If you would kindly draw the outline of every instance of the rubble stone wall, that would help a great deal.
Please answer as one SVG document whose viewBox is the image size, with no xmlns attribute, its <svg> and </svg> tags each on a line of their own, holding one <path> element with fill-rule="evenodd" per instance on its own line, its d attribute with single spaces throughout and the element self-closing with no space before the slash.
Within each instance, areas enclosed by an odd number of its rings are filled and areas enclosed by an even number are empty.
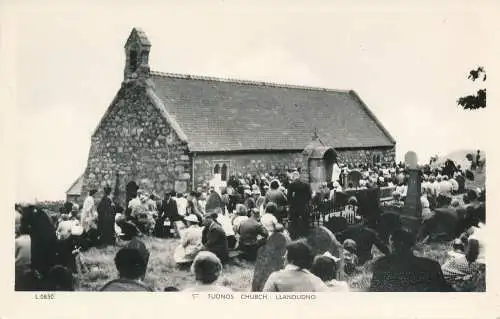
<svg viewBox="0 0 500 319">
<path fill-rule="evenodd" d="M 167 190 L 172 190 L 176 187 L 181 190 L 190 190 L 192 177 L 191 161 L 186 143 L 180 140 L 176 134 L 147 95 L 145 87 L 129 83 L 124 85 L 118 93 L 117 97 L 92 137 L 87 167 L 85 172 L 81 198 L 85 197 L 89 189 L 96 187 L 99 191 L 96 197 L 102 196 L 103 187 L 108 183 L 114 190 L 118 182 L 118 202 L 123 205 L 125 201 L 125 188 L 128 182 L 135 181 L 142 189 L 160 196 Z"/>
</svg>

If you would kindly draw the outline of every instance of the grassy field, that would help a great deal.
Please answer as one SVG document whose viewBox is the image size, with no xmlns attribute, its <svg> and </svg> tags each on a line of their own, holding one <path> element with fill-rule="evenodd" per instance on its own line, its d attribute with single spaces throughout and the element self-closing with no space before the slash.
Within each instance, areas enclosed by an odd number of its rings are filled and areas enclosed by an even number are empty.
<svg viewBox="0 0 500 319">
<path fill-rule="evenodd" d="M 156 290 L 161 291 L 167 286 L 174 286 L 181 289 L 194 282 L 194 276 L 187 270 L 177 269 L 172 257 L 178 241 L 173 239 L 148 238 L 143 239 L 151 254 L 145 281 Z M 88 291 L 96 291 L 108 281 L 117 277 L 117 272 L 114 265 L 114 257 L 116 253 L 125 243 L 120 243 L 116 246 L 102 249 L 93 248 L 83 254 L 82 259 L 90 270 L 81 276 L 79 283 L 79 290 Z M 238 264 L 226 265 L 220 280 L 223 285 L 231 287 L 234 291 L 250 291 L 254 265 L 245 261 L 238 261 Z M 416 254 L 434 259 L 442 264 L 446 257 L 446 253 L 450 248 L 448 243 L 433 243 L 416 248 Z M 361 268 L 359 272 L 347 278 L 351 289 L 357 291 L 365 291 L 369 286 L 371 278 L 371 261 Z M 374 249 L 375 256 L 381 256 L 380 252 Z"/>
</svg>

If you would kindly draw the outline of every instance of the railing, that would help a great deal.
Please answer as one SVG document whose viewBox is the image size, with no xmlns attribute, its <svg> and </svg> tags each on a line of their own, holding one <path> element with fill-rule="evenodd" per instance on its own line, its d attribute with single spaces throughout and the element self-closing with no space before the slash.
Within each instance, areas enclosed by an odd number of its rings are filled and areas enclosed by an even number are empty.
<svg viewBox="0 0 500 319">
<path fill-rule="evenodd" d="M 327 223 L 333 217 L 344 219 L 347 225 L 351 225 L 361 223 L 372 213 L 372 209 L 384 203 L 392 200 L 392 193 L 396 190 L 394 186 L 371 189 L 351 189 L 341 193 L 335 193 L 333 202 L 329 200 L 324 200 L 320 203 L 313 204 L 313 212 L 311 218 L 311 223 L 314 224 L 319 225 Z M 356 206 L 349 205 L 347 201 L 352 196 L 356 197 L 358 202 Z"/>
</svg>

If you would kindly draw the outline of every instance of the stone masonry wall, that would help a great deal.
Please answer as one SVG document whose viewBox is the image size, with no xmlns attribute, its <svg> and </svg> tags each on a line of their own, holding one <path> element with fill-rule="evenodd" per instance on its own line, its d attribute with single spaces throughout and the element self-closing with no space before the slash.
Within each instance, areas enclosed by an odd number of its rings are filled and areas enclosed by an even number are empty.
<svg viewBox="0 0 500 319">
<path fill-rule="evenodd" d="M 194 160 L 194 168 L 195 184 L 198 185 L 204 182 L 212 179 L 214 167 L 217 163 L 222 166 L 225 163 L 228 167 L 228 177 L 237 173 L 262 175 L 271 172 L 275 174 L 286 173 L 289 168 L 302 167 L 302 156 L 300 152 L 282 152 L 266 153 L 263 152 L 259 153 L 237 154 L 228 153 L 218 154 L 197 154 Z"/>
<path fill-rule="evenodd" d="M 153 104 L 146 94 L 145 88 L 140 86 L 130 83 L 124 85 L 118 93 L 118 97 L 92 138 L 88 161 L 83 184 L 82 197 L 86 196 L 88 190 L 95 187 L 99 190 L 97 197 L 102 196 L 102 189 L 107 183 L 115 189 L 118 173 L 118 201 L 122 206 L 125 202 L 125 188 L 128 182 L 134 181 L 144 190 L 162 196 L 166 190 L 173 190 L 176 186 L 187 190 L 191 189 L 191 163 L 186 143 L 180 140 L 177 135 Z"/>
<path fill-rule="evenodd" d="M 374 165 L 374 157 L 380 158 L 380 163 L 386 165 L 392 165 L 395 161 L 395 147 L 392 148 L 367 149 L 343 150 L 341 149 L 337 150 L 337 159 L 339 163 L 342 163 L 347 165 L 350 164 L 356 167 L 359 163 L 363 164 Z M 377 159 L 375 158 L 375 162 Z"/>
<path fill-rule="evenodd" d="M 236 154 L 227 153 L 215 154 L 198 154 L 194 161 L 194 166 L 195 186 L 202 184 L 205 181 L 211 180 L 213 176 L 213 171 L 216 164 L 221 165 L 225 163 L 228 167 L 228 176 L 234 175 L 240 172 L 244 174 L 255 174 L 260 175 L 271 172 L 277 174 L 282 173 L 286 173 L 289 168 L 301 167 L 303 172 L 302 177 L 307 180 L 309 175 L 304 170 L 307 166 L 307 162 L 304 158 L 301 152 L 281 152 L 267 153 L 262 152 L 260 153 Z M 387 165 L 394 162 L 395 158 L 395 148 L 389 149 L 374 149 L 352 150 L 337 150 L 337 154 L 338 162 L 346 164 L 365 163 L 373 163 L 373 156 L 380 155 L 380 162 Z"/>
</svg>

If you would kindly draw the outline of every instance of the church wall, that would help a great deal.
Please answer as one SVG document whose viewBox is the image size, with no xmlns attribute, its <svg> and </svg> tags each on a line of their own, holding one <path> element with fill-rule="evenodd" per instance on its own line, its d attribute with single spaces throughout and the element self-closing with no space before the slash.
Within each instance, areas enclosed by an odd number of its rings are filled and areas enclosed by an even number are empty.
<svg viewBox="0 0 500 319">
<path fill-rule="evenodd" d="M 361 163 L 365 163 L 373 165 L 375 161 L 385 165 L 392 165 L 395 161 L 395 147 L 390 148 L 383 148 L 361 149 L 337 149 L 337 157 L 338 163 L 342 163 L 347 165 L 351 165 L 355 167 Z"/>
<path fill-rule="evenodd" d="M 194 166 L 195 186 L 202 184 L 205 181 L 211 180 L 213 176 L 213 171 L 216 164 L 222 165 L 224 164 L 228 165 L 228 176 L 235 175 L 239 172 L 243 174 L 252 174 L 261 175 L 272 172 L 275 174 L 286 173 L 288 169 L 302 166 L 302 157 L 301 152 L 269 152 L 235 153 L 227 152 L 216 154 L 196 154 L 194 161 Z"/>
<path fill-rule="evenodd" d="M 186 143 L 180 140 L 175 131 L 171 128 L 146 94 L 145 88 L 140 86 L 130 83 L 124 85 L 119 92 L 116 100 L 92 137 L 91 146 L 82 191 L 82 198 L 86 195 L 88 190 L 95 187 L 99 190 L 98 197 L 102 196 L 102 189 L 107 183 L 115 189 L 118 174 L 118 201 L 122 206 L 125 201 L 125 187 L 128 182 L 134 181 L 142 188 L 149 192 L 162 196 L 165 191 L 181 186 L 188 190 L 191 188 L 191 163 Z"/>
<path fill-rule="evenodd" d="M 285 174 L 289 168 L 301 167 L 303 172 L 302 177 L 308 181 L 308 173 L 303 169 L 307 167 L 307 160 L 303 157 L 302 152 L 290 151 L 292 152 L 273 152 L 231 153 L 229 152 L 217 154 L 197 154 L 194 160 L 194 185 L 197 186 L 212 179 L 215 165 L 221 166 L 225 163 L 228 167 L 228 177 L 237 173 L 262 175 L 271 172 L 275 174 L 281 173 Z M 381 163 L 388 165 L 394 162 L 395 158 L 395 148 L 386 149 L 382 148 L 376 149 L 337 150 L 337 154 L 338 162 L 346 164 L 367 163 L 373 163 L 373 157 L 379 154 Z"/>
</svg>

